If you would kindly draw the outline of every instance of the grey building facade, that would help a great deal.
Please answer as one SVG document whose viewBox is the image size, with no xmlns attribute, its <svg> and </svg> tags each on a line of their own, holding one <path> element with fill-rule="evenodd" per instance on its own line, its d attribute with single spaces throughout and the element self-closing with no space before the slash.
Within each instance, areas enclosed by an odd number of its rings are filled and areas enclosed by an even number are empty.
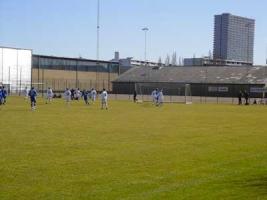
<svg viewBox="0 0 267 200">
<path fill-rule="evenodd" d="M 184 64 L 184 66 L 207 66 L 214 65 L 214 63 L 212 59 L 208 57 L 204 57 L 200 58 L 185 58 L 183 62 Z"/>
<path fill-rule="evenodd" d="M 213 54 L 215 60 L 223 60 L 233 62 L 238 62 L 245 65 L 253 65 L 254 49 L 255 22 L 256 20 L 237 16 L 226 13 L 219 15 L 215 15 L 214 32 L 214 45 Z"/>
</svg>

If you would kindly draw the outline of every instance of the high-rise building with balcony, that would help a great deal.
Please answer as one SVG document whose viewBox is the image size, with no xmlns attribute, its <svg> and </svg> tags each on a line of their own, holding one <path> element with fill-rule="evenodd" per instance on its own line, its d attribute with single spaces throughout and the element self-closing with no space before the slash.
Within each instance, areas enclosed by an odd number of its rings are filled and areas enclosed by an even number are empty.
<svg viewBox="0 0 267 200">
<path fill-rule="evenodd" d="M 254 45 L 255 24 L 255 20 L 243 17 L 232 15 L 228 13 L 224 13 L 220 15 L 215 15 L 214 34 L 214 45 L 213 54 L 214 60 L 219 60 L 236 64 L 249 65 L 253 65 Z"/>
</svg>

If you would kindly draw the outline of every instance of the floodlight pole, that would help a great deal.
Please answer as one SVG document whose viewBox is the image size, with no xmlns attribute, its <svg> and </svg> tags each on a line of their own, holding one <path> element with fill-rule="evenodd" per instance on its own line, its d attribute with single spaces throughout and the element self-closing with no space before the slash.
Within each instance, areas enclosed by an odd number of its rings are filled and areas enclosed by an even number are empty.
<svg viewBox="0 0 267 200">
<path fill-rule="evenodd" d="M 97 0 L 97 46 L 96 59 L 99 60 L 99 50 L 100 46 L 99 48 L 100 38 L 100 0 Z"/>
<path fill-rule="evenodd" d="M 96 84 L 95 86 L 97 91 L 98 87 L 97 87 L 98 85 L 98 75 L 99 59 L 99 55 L 100 43 L 99 45 L 100 41 L 100 0 L 97 0 L 97 40 L 96 55 L 96 61 L 97 59 L 96 68 Z"/>
<path fill-rule="evenodd" d="M 144 44 L 145 48 L 144 57 L 145 65 L 147 61 L 147 32 L 150 30 L 146 27 L 141 30 L 144 31 L 145 35 L 145 46 Z"/>
</svg>

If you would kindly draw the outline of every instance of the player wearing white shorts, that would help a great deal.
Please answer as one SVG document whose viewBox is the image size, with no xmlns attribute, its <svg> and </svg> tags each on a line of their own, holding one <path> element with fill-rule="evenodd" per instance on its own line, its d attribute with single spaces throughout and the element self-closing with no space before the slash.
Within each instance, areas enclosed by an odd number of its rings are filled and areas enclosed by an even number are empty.
<svg viewBox="0 0 267 200">
<path fill-rule="evenodd" d="M 152 101 L 155 102 L 155 100 L 156 90 L 153 90 L 151 94 Z"/>
<path fill-rule="evenodd" d="M 80 88 L 76 89 L 75 94 L 75 98 L 76 100 L 80 100 L 81 96 L 81 93 L 79 89 Z"/>
<path fill-rule="evenodd" d="M 27 100 L 29 96 L 28 95 L 30 90 L 26 87 L 25 86 L 24 95 L 25 100 Z"/>
<path fill-rule="evenodd" d="M 70 104 L 71 98 L 71 92 L 67 87 L 64 93 L 65 100 L 68 105 Z"/>
<path fill-rule="evenodd" d="M 104 107 L 107 111 L 108 107 L 108 94 L 106 90 L 104 88 L 101 94 L 101 109 L 104 109 Z"/>
<path fill-rule="evenodd" d="M 152 95 L 153 103 L 156 104 L 157 104 L 158 98 L 158 89 L 154 90 L 153 89 Z"/>
<path fill-rule="evenodd" d="M 164 101 L 163 89 L 162 91 L 161 89 L 158 93 L 157 101 L 158 99 L 157 103 L 157 106 L 162 106 Z"/>
<path fill-rule="evenodd" d="M 47 97 L 46 104 L 51 103 L 52 100 L 54 95 L 53 92 L 54 91 L 50 88 L 48 88 L 47 91 Z"/>
<path fill-rule="evenodd" d="M 91 93 L 91 97 L 93 102 L 97 101 L 96 100 L 97 93 L 95 89 L 93 88 L 92 87 Z"/>
</svg>

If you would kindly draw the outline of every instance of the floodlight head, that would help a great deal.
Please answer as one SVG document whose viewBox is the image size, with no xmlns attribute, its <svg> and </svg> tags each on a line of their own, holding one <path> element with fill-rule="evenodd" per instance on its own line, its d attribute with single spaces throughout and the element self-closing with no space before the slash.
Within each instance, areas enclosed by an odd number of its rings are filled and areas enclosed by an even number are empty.
<svg viewBox="0 0 267 200">
<path fill-rule="evenodd" d="M 142 31 L 146 31 L 150 30 L 146 27 L 142 29 Z"/>
</svg>

